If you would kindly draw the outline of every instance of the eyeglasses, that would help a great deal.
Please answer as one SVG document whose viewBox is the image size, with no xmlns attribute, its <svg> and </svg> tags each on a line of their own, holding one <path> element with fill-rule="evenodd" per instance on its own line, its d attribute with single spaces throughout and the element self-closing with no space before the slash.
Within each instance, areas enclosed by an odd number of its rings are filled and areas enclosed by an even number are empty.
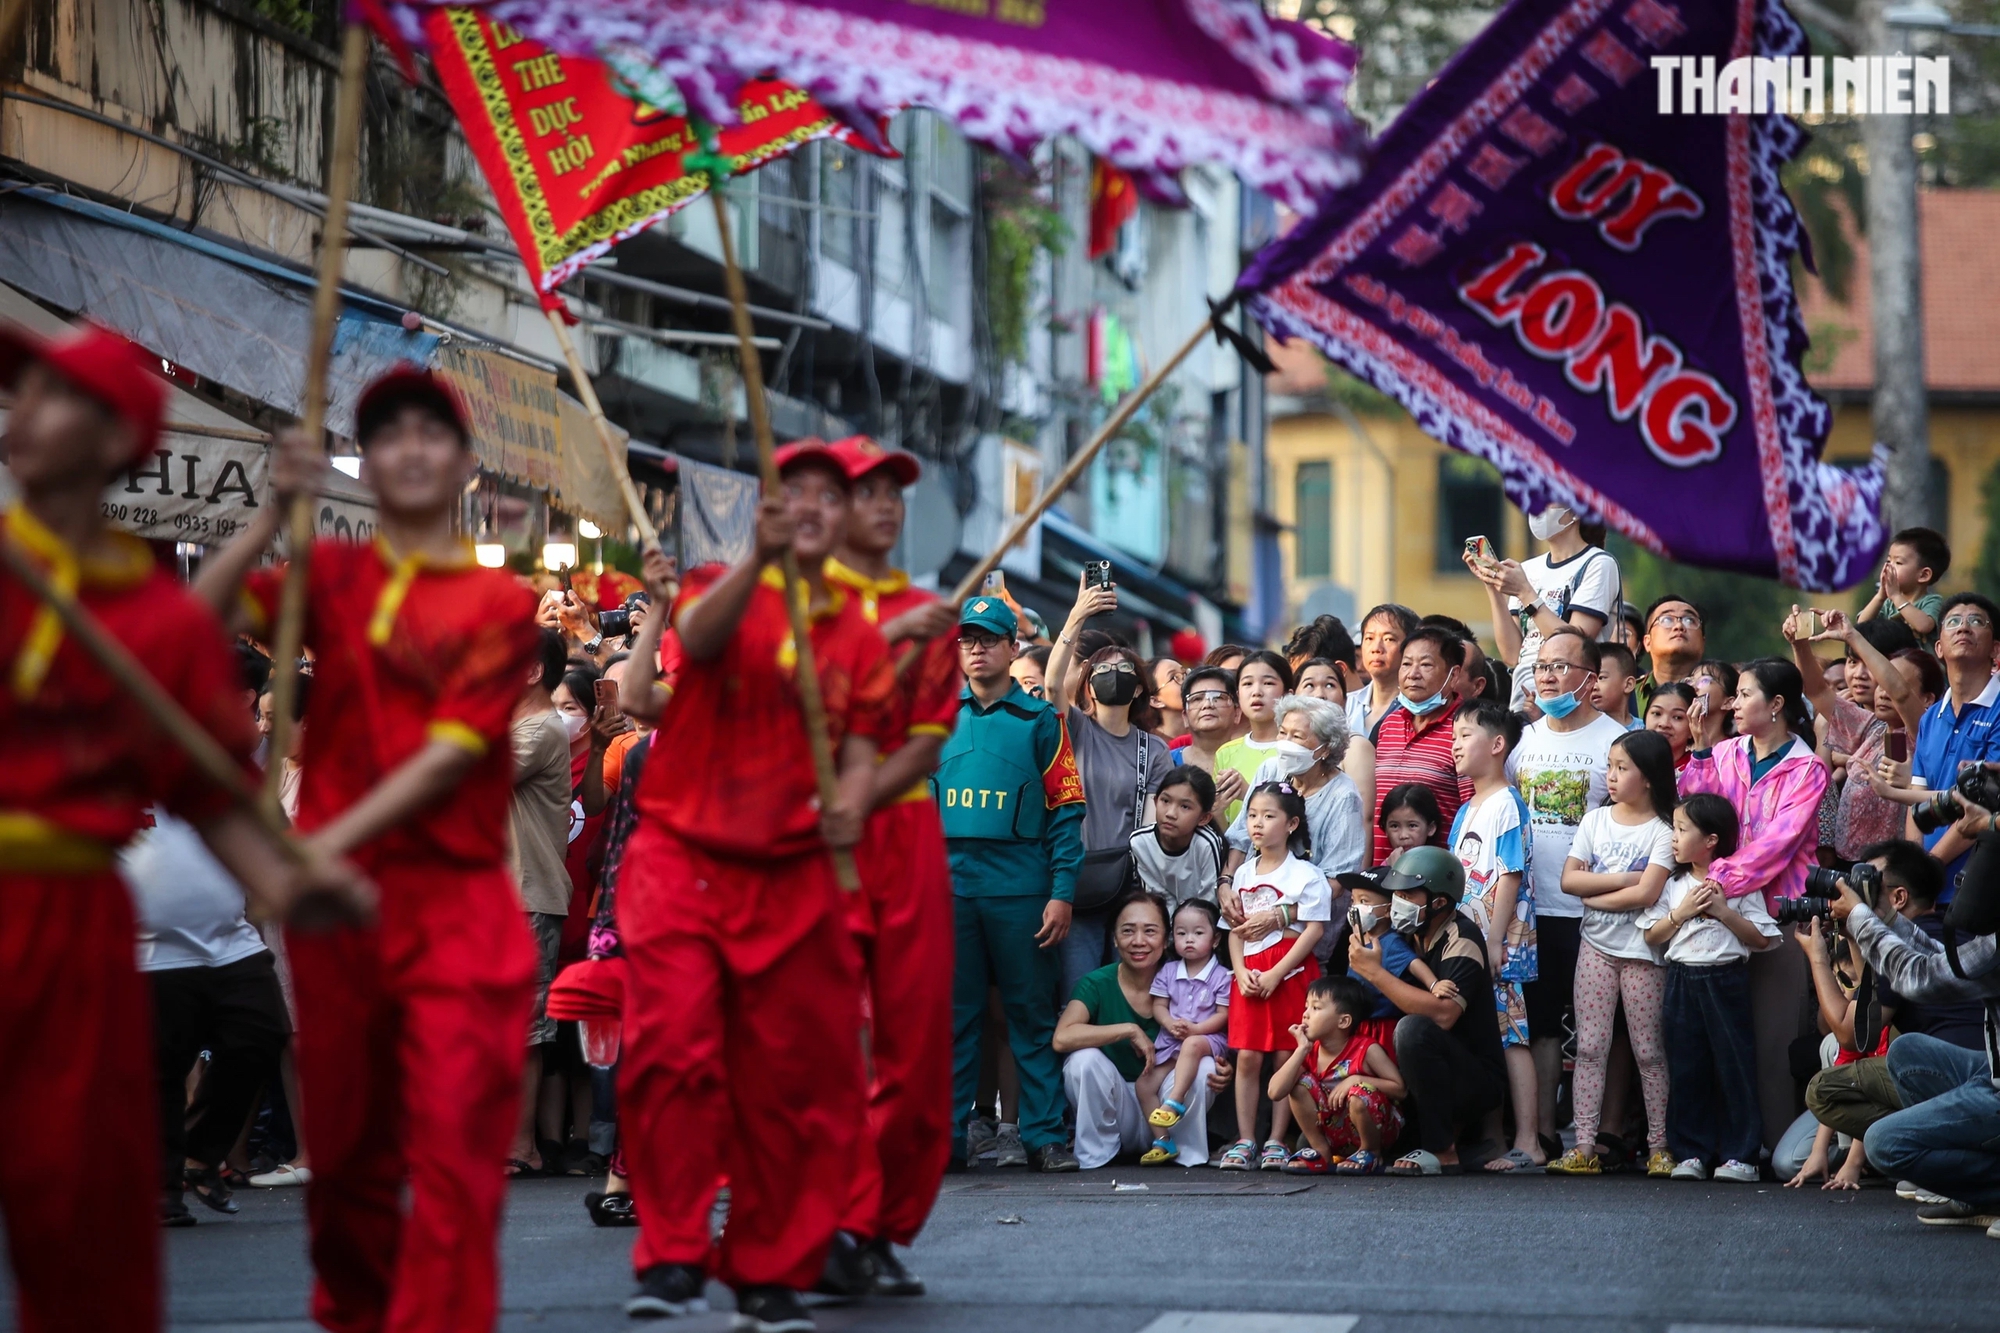
<svg viewBox="0 0 2000 1333">
<path fill-rule="evenodd" d="M 1533 674 L 1538 677 L 1556 678 L 1573 670 L 1588 673 L 1588 669 L 1580 664 L 1564 661 L 1537 662 L 1532 665 Z"/>
<path fill-rule="evenodd" d="M 1229 700 L 1230 696 L 1227 692 L 1218 690 L 1204 690 L 1189 694 L 1185 698 L 1185 702 L 1189 704 L 1218 704 Z"/>
<path fill-rule="evenodd" d="M 971 633 L 961 633 L 958 640 L 961 647 L 976 650 L 984 650 L 996 647 L 1004 641 L 1002 637 L 989 633 L 975 631 Z"/>
<path fill-rule="evenodd" d="M 1130 675 L 1137 675 L 1135 670 L 1129 663 L 1122 661 L 1102 663 L 1092 668 L 1090 675 L 1095 676 L 1120 673 Z"/>
<path fill-rule="evenodd" d="M 1948 629 L 1963 627 L 1973 629 L 1990 628 L 1992 622 L 1982 614 L 1956 614 L 1944 618 L 1943 626 Z"/>
<path fill-rule="evenodd" d="M 1653 626 L 1679 627 L 1689 629 L 1700 628 L 1702 621 L 1696 613 L 1675 613 L 1667 612 L 1658 616 L 1652 621 Z"/>
</svg>

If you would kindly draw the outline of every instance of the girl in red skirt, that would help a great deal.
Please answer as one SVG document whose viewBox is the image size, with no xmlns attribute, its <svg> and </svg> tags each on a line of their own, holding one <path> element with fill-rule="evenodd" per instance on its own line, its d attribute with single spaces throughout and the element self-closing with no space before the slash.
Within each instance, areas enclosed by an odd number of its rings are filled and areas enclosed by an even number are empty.
<svg viewBox="0 0 2000 1333">
<path fill-rule="evenodd" d="M 1266 1053 L 1290 1050 L 1294 1044 L 1288 1030 L 1303 1017 L 1306 991 L 1320 970 L 1312 952 L 1329 919 L 1332 893 L 1323 873 L 1312 863 L 1304 800 L 1288 781 L 1257 786 L 1246 804 L 1245 823 L 1255 854 L 1236 870 L 1232 884 L 1246 918 L 1230 935 L 1230 956 L 1235 979 L 1228 1023 L 1229 1046 L 1236 1051 L 1235 1100 L 1239 1127 L 1254 1127 Z M 1290 1107 L 1284 1102 L 1273 1102 L 1271 1136 L 1263 1146 L 1258 1163 L 1263 1170 L 1281 1170 L 1289 1157 L 1283 1141 L 1290 1127 Z M 1224 1170 L 1249 1170 L 1256 1144 L 1241 1138 L 1224 1153 L 1218 1165 Z"/>
</svg>

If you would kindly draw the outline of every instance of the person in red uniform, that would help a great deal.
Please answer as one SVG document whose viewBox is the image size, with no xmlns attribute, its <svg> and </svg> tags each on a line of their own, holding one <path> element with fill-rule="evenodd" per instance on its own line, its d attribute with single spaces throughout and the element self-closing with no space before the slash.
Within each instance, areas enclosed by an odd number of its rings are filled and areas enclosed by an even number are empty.
<svg viewBox="0 0 2000 1333">
<path fill-rule="evenodd" d="M 0 574 L 0 930 L 0 1139 L 33 1149 L 0 1155 L 0 1194 L 23 1332 L 153 1333 L 159 1326 L 158 1147 L 148 992 L 135 966 L 133 910 L 114 858 L 156 801 L 189 820 L 262 911 L 282 914 L 306 891 L 346 898 L 345 910 L 362 911 L 365 895 L 350 868 L 294 870 L 265 828 L 198 770 L 18 579 Z M 20 497 L 0 521 L 0 538 L 78 600 L 230 754 L 246 761 L 257 739 L 221 622 L 156 565 L 143 541 L 107 528 L 100 505 L 105 488 L 156 445 L 167 391 L 143 354 L 107 331 L 87 328 L 52 342 L 14 328 L 0 331 L 0 385 L 16 395 L 1 446 Z"/>
<path fill-rule="evenodd" d="M 843 538 L 826 569 L 829 582 L 857 597 L 863 617 L 878 626 L 894 658 L 914 647 L 918 654 L 899 675 L 883 757 L 876 773 L 873 813 L 857 855 L 864 890 L 850 900 L 850 922 L 863 957 L 872 1065 L 866 1131 L 856 1157 L 855 1181 L 836 1247 L 852 1242 L 863 1251 L 862 1277 L 880 1295 L 922 1295 L 925 1286 L 898 1258 L 892 1246 L 912 1244 L 930 1212 L 950 1154 L 951 1126 L 953 935 L 950 866 L 929 779 L 957 716 L 963 681 L 956 654 L 956 611 L 888 562 L 905 521 L 903 491 L 921 471 L 916 458 L 858 435 L 832 444 L 852 484 L 853 510 Z"/>
<path fill-rule="evenodd" d="M 534 595 L 506 572 L 480 568 L 452 520 L 477 465 L 457 395 L 429 373 L 406 367 L 374 381 L 355 411 L 362 480 L 376 495 L 380 524 L 373 542 L 316 541 L 309 557 L 305 643 L 316 655 L 305 733 L 298 826 L 320 850 L 353 857 L 381 886 L 380 924 L 293 941 L 304 1123 L 315 1171 L 306 1199 L 316 1276 L 312 1315 L 333 1333 L 487 1333 L 495 1324 L 499 1289 L 496 1246 L 508 1145 L 514 1128 L 537 959 L 506 867 L 511 715 L 538 648 Z M 268 516 L 204 568 L 198 587 L 223 603 L 277 527 Z M 284 572 L 273 567 L 251 575 L 243 600 L 255 628 L 275 622 Z"/>
<path fill-rule="evenodd" d="M 628 973 L 618 1102 L 641 1231 L 633 1256 L 641 1287 L 626 1310 L 650 1318 L 701 1309 L 707 1268 L 736 1291 L 739 1329 L 811 1329 L 796 1293 L 815 1286 L 845 1203 L 864 1110 L 858 962 L 828 849 L 857 845 L 873 798 L 877 748 L 889 735 L 893 678 L 881 634 L 863 617 L 858 596 L 826 582 L 822 566 L 847 527 L 850 505 L 848 476 L 824 443 L 806 440 L 778 451 L 784 492 L 761 503 L 751 555 L 733 567 L 706 566 L 687 575 L 673 612 L 680 649 L 672 700 L 663 710 L 636 800 L 640 818 L 621 865 L 618 910 Z M 795 555 L 809 601 L 811 640 L 839 770 L 837 801 L 822 810 L 795 677 L 798 660 L 777 562 L 788 547 Z M 718 1253 L 712 1254 L 710 1218 L 720 1174 L 731 1186 L 730 1216 Z M 661 691 L 632 701 L 637 717 L 658 708 Z"/>
</svg>

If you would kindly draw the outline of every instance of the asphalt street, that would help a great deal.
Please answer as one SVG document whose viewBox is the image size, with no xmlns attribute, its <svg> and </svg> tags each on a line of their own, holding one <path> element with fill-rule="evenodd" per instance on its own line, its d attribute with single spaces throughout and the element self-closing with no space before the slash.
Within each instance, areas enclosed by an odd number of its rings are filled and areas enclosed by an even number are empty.
<svg viewBox="0 0 2000 1333">
<path fill-rule="evenodd" d="M 1043 1333 L 1399 1333 L 1417 1329 L 1642 1333 L 1744 1333 L 1764 1329 L 2000 1329 L 2000 1244 L 1978 1231 L 1922 1227 L 1886 1187 L 1841 1196 L 1757 1186 L 1654 1182 L 1632 1177 L 1348 1181 L 1117 1166 L 1066 1178 L 990 1172 L 952 1178 L 910 1260 L 931 1286 L 927 1298 L 818 1310 L 823 1330 L 1032 1330 Z M 167 1233 L 171 1327 L 190 1333 L 307 1333 L 303 1208 L 299 1192 L 242 1192 L 243 1212 L 230 1219 L 202 1210 L 199 1227 Z M 513 1186 L 506 1225 L 503 1327 L 511 1333 L 608 1333 L 625 1328 L 631 1232 L 592 1228 L 580 1204 L 584 1180 L 530 1180 Z M 727 1328 L 728 1315 L 716 1313 L 652 1327 L 706 1333 Z M 717 1309 L 727 1308 L 726 1290 L 710 1286 Z"/>
</svg>

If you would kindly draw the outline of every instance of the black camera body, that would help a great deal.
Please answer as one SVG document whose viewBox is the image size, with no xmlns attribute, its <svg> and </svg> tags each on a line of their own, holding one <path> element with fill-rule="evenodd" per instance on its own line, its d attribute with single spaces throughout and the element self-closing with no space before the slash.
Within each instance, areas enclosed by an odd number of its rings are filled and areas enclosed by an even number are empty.
<svg viewBox="0 0 2000 1333">
<path fill-rule="evenodd" d="M 1805 893 L 1798 898 L 1782 900 L 1777 905 L 1773 920 L 1778 924 L 1805 924 L 1816 918 L 1830 926 L 1835 925 L 1831 907 L 1840 894 L 1839 882 L 1844 879 L 1864 902 L 1872 907 L 1878 900 L 1882 884 L 1882 870 L 1869 862 L 1857 862 L 1845 868 L 1809 867 L 1806 873 Z"/>
<path fill-rule="evenodd" d="M 631 618 L 631 610 L 622 608 L 600 612 L 598 622 L 599 632 L 606 638 L 618 638 L 630 634 Z"/>
<path fill-rule="evenodd" d="M 2000 813 L 2000 774 L 1979 763 L 1961 770 L 1951 789 L 1941 791 L 1913 809 L 1913 819 L 1920 832 L 1928 834 L 1955 822 L 1965 814 L 1965 804 L 1969 802 L 1989 811 Z"/>
</svg>

